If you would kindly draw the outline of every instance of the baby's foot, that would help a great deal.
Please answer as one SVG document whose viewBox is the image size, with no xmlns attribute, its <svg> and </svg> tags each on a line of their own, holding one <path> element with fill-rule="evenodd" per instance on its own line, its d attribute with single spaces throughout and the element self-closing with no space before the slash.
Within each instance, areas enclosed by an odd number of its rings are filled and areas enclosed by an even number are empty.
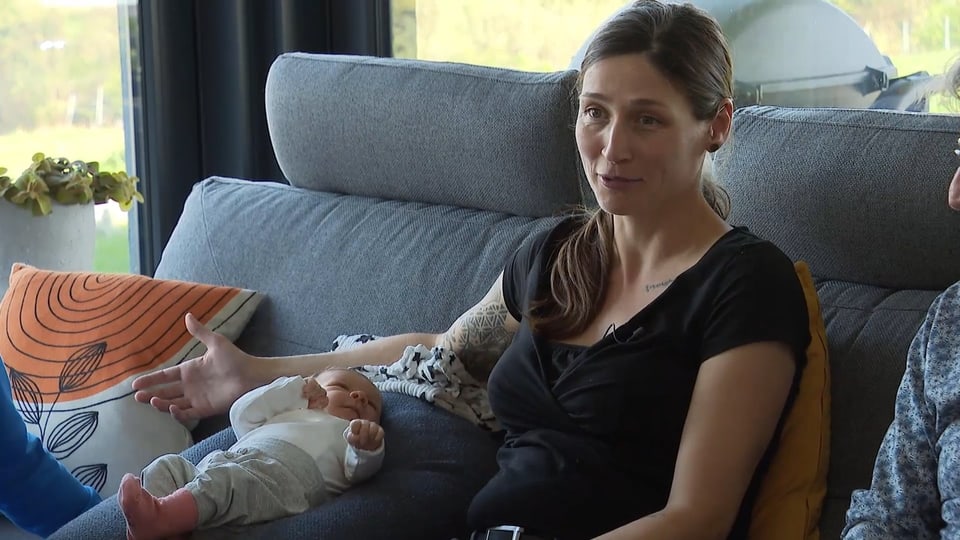
<svg viewBox="0 0 960 540">
<path fill-rule="evenodd" d="M 131 474 L 126 474 L 121 481 L 118 496 L 118 501 L 127 523 L 127 540 L 160 540 L 191 531 L 196 527 L 198 513 L 195 501 L 189 491 L 181 489 L 167 497 L 159 499 L 153 496 L 143 488 L 138 478 Z"/>
</svg>

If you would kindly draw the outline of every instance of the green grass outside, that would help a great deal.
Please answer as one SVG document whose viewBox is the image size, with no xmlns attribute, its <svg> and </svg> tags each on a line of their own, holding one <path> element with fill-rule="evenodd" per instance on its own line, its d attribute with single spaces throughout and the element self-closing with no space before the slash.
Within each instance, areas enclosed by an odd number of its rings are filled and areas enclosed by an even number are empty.
<svg viewBox="0 0 960 540">
<path fill-rule="evenodd" d="M 107 231 L 98 231 L 95 243 L 94 269 L 99 272 L 124 273 L 130 273 L 130 263 L 128 233 L 127 226 L 113 226 Z"/>
</svg>

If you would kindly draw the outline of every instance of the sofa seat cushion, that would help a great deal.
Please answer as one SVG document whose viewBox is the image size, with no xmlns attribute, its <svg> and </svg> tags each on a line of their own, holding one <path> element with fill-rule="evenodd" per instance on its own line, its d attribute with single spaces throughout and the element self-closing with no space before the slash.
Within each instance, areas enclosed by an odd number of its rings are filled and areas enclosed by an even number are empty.
<svg viewBox="0 0 960 540">
<path fill-rule="evenodd" d="M 387 392 L 384 396 L 384 411 L 382 421 L 388 443 L 383 467 L 374 477 L 330 501 L 299 515 L 249 527 L 213 529 L 194 536 L 206 540 L 214 538 L 242 538 L 254 540 L 273 540 L 281 538 L 321 538 L 325 540 L 445 540 L 464 537 L 466 530 L 466 509 L 474 494 L 496 471 L 495 455 L 499 440 L 463 419 L 413 397 Z M 96 531 L 97 540 L 120 540 L 125 538 L 125 523 L 113 496 L 96 507 L 69 523 L 50 538 L 54 540 L 90 540 L 90 531 Z M 232 430 L 227 428 L 182 453 L 195 463 L 210 451 L 228 448 L 235 440 Z"/>
</svg>

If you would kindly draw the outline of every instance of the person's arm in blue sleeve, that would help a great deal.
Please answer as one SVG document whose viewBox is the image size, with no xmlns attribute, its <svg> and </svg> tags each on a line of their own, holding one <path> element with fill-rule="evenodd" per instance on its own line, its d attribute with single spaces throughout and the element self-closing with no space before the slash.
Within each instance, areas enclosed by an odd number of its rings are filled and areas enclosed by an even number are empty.
<svg viewBox="0 0 960 540">
<path fill-rule="evenodd" d="M 960 513 L 944 502 L 956 497 L 960 487 L 951 485 L 960 475 L 953 465 L 960 457 L 960 364 L 960 285 L 954 285 L 942 294 L 932 305 L 908 352 L 906 367 L 897 396 L 894 418 L 884 438 L 876 460 L 870 489 L 853 492 L 842 540 L 927 539 L 953 537 L 960 529 Z M 940 493 L 943 486 L 954 493 Z M 940 477 L 946 472 L 952 479 Z"/>
<path fill-rule="evenodd" d="M 45 537 L 50 535 L 62 526 L 100 501 L 100 496 L 93 488 L 83 485 L 60 463 L 44 449 L 40 440 L 28 431 L 12 400 L 11 389 L 6 368 L 0 359 L 0 512 L 18 527 L 37 535 Z"/>
</svg>

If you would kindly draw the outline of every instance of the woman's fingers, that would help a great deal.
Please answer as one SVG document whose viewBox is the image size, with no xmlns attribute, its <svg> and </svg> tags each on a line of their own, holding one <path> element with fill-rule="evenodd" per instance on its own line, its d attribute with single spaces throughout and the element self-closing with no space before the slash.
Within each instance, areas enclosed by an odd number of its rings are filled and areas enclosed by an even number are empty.
<svg viewBox="0 0 960 540">
<path fill-rule="evenodd" d="M 167 399 L 162 399 L 155 396 L 149 397 L 149 404 L 156 409 L 162 411 L 168 411 L 172 401 Z"/>
<path fill-rule="evenodd" d="M 181 423 L 185 424 L 194 420 L 198 420 L 199 418 L 194 412 L 193 408 L 182 409 L 175 404 L 171 404 L 169 407 L 169 413 L 177 420 Z"/>
<path fill-rule="evenodd" d="M 178 385 L 169 385 L 165 386 L 161 386 L 148 390 L 140 390 L 135 393 L 135 400 L 145 403 L 149 402 L 151 398 L 156 397 L 165 400 L 170 400 L 184 396 L 183 395 L 183 389 Z"/>
<path fill-rule="evenodd" d="M 185 317 L 185 324 L 189 333 L 196 338 L 207 347 L 208 350 L 212 348 L 217 340 L 219 339 L 219 335 L 207 328 L 197 319 L 191 313 L 187 313 Z"/>
<path fill-rule="evenodd" d="M 133 390 L 141 390 L 155 386 L 177 382 L 181 380 L 180 365 L 155 371 L 138 377 L 132 383 Z"/>
</svg>

